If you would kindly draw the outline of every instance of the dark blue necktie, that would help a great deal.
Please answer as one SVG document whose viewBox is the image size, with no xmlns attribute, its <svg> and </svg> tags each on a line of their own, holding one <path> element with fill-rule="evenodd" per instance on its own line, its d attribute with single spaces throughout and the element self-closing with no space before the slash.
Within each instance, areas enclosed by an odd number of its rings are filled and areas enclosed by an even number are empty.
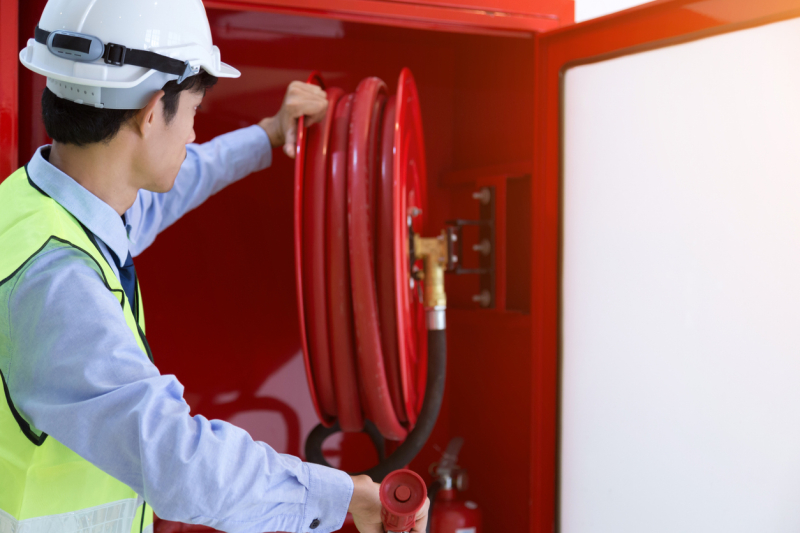
<svg viewBox="0 0 800 533">
<path fill-rule="evenodd" d="M 119 278 L 124 291 L 128 298 L 131 309 L 138 321 L 138 312 L 134 304 L 135 300 L 136 282 L 136 273 L 131 254 L 129 251 L 125 262 L 119 269 Z M 130 233 L 130 229 L 127 225 L 126 215 L 124 214 L 120 216 L 123 224 L 126 227 L 127 233 Z M 111 252 L 117 264 L 120 264 L 119 258 L 112 250 Z"/>
<path fill-rule="evenodd" d="M 120 282 L 127 297 L 134 318 L 138 323 L 139 319 L 139 311 L 136 304 L 136 288 L 137 282 L 136 273 L 131 254 L 129 251 L 125 263 L 118 269 Z M 148 357 L 153 362 L 153 357 L 148 342 L 142 329 L 137 325 L 140 337 Z M 119 265 L 119 260 L 115 253 L 109 247 L 108 249 L 117 265 Z"/>
<path fill-rule="evenodd" d="M 120 282 L 127 297 L 132 311 L 136 314 L 136 310 L 134 306 L 136 285 L 136 273 L 131 254 L 129 251 L 125 263 L 118 269 Z M 119 259 L 114 252 L 109 249 L 118 266 L 119 264 Z"/>
<path fill-rule="evenodd" d="M 119 270 L 121 283 L 125 292 L 128 297 L 131 308 L 134 312 L 136 311 L 134 307 L 136 284 L 136 273 L 131 254 L 129 252 L 124 265 Z"/>
</svg>

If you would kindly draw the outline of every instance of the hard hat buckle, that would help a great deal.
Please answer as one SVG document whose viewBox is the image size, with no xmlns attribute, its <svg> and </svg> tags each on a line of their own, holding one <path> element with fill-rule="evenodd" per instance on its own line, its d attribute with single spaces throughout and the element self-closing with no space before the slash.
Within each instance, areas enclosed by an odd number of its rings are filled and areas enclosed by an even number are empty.
<svg viewBox="0 0 800 533">
<path fill-rule="evenodd" d="M 124 66 L 126 54 L 128 49 L 123 45 L 112 43 L 107 43 L 103 57 L 105 64 L 112 64 L 118 66 Z"/>
</svg>

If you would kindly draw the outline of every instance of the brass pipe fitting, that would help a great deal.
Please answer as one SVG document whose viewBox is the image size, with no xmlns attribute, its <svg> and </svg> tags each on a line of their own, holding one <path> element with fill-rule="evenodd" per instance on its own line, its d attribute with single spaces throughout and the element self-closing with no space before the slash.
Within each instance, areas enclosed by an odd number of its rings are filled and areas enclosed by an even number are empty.
<svg viewBox="0 0 800 533">
<path fill-rule="evenodd" d="M 423 260 L 424 283 L 424 304 L 427 309 L 444 309 L 446 305 L 446 296 L 444 284 L 444 275 L 448 262 L 448 253 L 446 237 L 444 230 L 440 236 L 432 238 L 422 238 L 418 234 L 414 234 L 414 249 L 415 255 Z"/>
</svg>

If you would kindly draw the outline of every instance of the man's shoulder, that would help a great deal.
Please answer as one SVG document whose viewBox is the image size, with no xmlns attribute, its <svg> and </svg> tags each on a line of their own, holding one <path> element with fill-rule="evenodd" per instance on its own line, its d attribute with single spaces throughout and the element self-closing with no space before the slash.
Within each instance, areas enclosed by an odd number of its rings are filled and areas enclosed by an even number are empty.
<svg viewBox="0 0 800 533">
<path fill-rule="evenodd" d="M 13 338 L 19 334 L 19 326 L 24 329 L 37 328 L 37 323 L 44 320 L 54 327 L 70 314 L 81 313 L 81 309 L 93 300 L 100 301 L 109 294 L 104 283 L 101 270 L 89 254 L 65 242 L 51 239 L 15 270 L 11 275 L 0 281 L 0 361 L 9 356 Z M 40 331 L 30 338 L 48 344 L 47 336 Z M 45 320 L 47 317 L 58 320 Z"/>
<path fill-rule="evenodd" d="M 8 302 L 12 294 L 26 288 L 35 288 L 44 295 L 48 294 L 50 287 L 56 285 L 75 286 L 87 283 L 91 285 L 97 284 L 101 286 L 105 285 L 103 271 L 96 259 L 86 250 L 67 241 L 52 236 L 34 254 L 29 257 L 7 278 L 0 281 L 0 302 Z"/>
</svg>

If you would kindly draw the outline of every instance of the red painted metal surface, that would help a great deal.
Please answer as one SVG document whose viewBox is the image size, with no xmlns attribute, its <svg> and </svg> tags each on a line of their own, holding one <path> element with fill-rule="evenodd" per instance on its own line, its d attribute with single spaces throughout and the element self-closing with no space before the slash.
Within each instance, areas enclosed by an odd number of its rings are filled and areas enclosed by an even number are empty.
<svg viewBox="0 0 800 533">
<path fill-rule="evenodd" d="M 530 428 L 531 456 L 530 483 L 532 488 L 530 512 L 531 530 L 537 533 L 553 532 L 556 519 L 559 326 L 559 250 L 561 149 L 560 106 L 562 73 L 571 65 L 659 47 L 788 18 L 800 16 L 800 3 L 796 0 L 762 0 L 758 2 L 744 2 L 736 0 L 664 0 L 539 36 L 536 58 L 536 111 L 535 169 L 532 194 L 534 266 L 532 274 L 532 350 L 531 387 L 532 422 Z"/>
<path fill-rule="evenodd" d="M 45 78 L 32 72 L 21 65 L 16 57 L 19 85 L 19 136 L 18 161 L 20 165 L 30 160 L 36 148 L 51 141 L 47 136 L 41 119 L 40 106 L 41 95 L 45 85 Z M 18 44 L 17 53 L 25 47 L 28 40 L 33 38 L 33 33 L 47 0 L 29 0 L 25 2 L 20 2 Z M 6 71 L 2 70 L 4 76 Z"/>
<path fill-rule="evenodd" d="M 0 2 L 0 183 L 18 167 L 18 79 L 17 73 L 18 53 L 18 9 L 17 2 Z"/>
<path fill-rule="evenodd" d="M 458 1 L 442 0 L 275 0 L 203 0 L 206 7 L 247 10 L 265 10 L 278 13 L 323 17 L 350 21 L 430 30 L 495 35 L 511 35 L 522 32 L 545 31 L 572 23 L 574 19 L 574 0 L 539 0 L 535 1 L 513 0 L 462 0 Z"/>
<path fill-rule="evenodd" d="M 440 490 L 436 496 L 435 505 L 429 518 L 431 522 L 430 533 L 456 533 L 467 530 L 473 533 L 482 533 L 481 513 L 476 503 L 457 499 L 456 489 Z"/>
</svg>

